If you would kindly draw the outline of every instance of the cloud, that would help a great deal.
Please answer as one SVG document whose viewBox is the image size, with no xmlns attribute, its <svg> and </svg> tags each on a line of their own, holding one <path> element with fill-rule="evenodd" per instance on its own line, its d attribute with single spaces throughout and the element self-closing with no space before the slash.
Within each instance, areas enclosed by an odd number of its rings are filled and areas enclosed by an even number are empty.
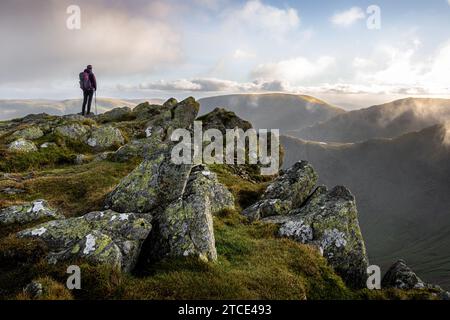
<svg viewBox="0 0 450 320">
<path fill-rule="evenodd" d="M 237 60 L 244 59 L 251 59 L 256 57 L 256 55 L 254 53 L 246 51 L 241 49 L 238 49 L 234 51 L 233 56 L 234 59 L 239 59 Z"/>
<path fill-rule="evenodd" d="M 280 79 L 294 83 L 296 83 L 322 74 L 335 63 L 335 58 L 328 56 L 321 56 L 315 61 L 311 61 L 304 57 L 297 57 L 292 59 L 284 60 L 275 63 L 261 64 L 254 69 L 251 74 L 254 78 L 269 79 Z"/>
<path fill-rule="evenodd" d="M 22 1 L 2 0 L 0 15 L 0 36 L 3 42 L 13 44 L 2 47 L 0 51 L 0 61 L 8 61 L 8 66 L 0 68 L 0 82 L 23 83 L 37 81 L 44 85 L 51 79 L 52 83 L 72 79 L 75 73 L 88 64 L 93 64 L 97 71 L 105 77 L 120 77 L 140 73 L 148 73 L 158 69 L 181 61 L 182 56 L 180 35 L 171 24 L 152 16 L 148 11 L 133 13 L 132 8 L 113 6 L 101 6 L 101 1 L 94 4 L 90 1 L 78 1 L 81 11 L 81 30 L 70 30 L 66 28 L 66 19 L 70 16 L 65 12 L 69 3 L 65 1 Z M 159 8 L 155 14 L 168 11 L 167 6 L 159 5 L 152 8 Z"/>
<path fill-rule="evenodd" d="M 397 91 L 412 91 L 434 93 L 439 93 L 443 91 L 448 91 L 449 84 L 448 79 L 448 74 L 450 74 L 450 40 L 442 44 L 434 54 L 424 57 L 419 55 L 420 40 L 416 39 L 412 39 L 409 43 L 403 44 L 399 44 L 395 46 L 389 45 L 378 46 L 373 52 L 371 57 L 358 57 L 353 60 L 354 76 L 354 82 L 369 84 L 402 89 Z"/>
<path fill-rule="evenodd" d="M 268 32 L 272 34 L 282 34 L 296 29 L 300 24 L 300 17 L 296 9 L 290 8 L 282 9 L 269 5 L 264 4 L 258 0 L 252 0 L 247 2 L 241 7 L 235 10 L 232 10 L 228 15 L 229 22 L 241 28 L 244 26 L 249 27 L 257 31 Z"/>
<path fill-rule="evenodd" d="M 195 79 L 182 79 L 170 81 L 164 81 L 164 80 L 140 84 L 137 86 L 127 86 L 121 85 L 117 88 L 122 91 L 131 90 L 155 91 L 178 92 L 182 91 L 185 92 L 255 92 L 278 91 L 289 91 L 288 86 L 285 82 L 276 80 L 270 81 L 266 81 L 256 80 L 252 82 L 241 82 L 212 78 L 199 78 Z"/>
<path fill-rule="evenodd" d="M 338 12 L 332 16 L 331 21 L 334 25 L 346 27 L 350 26 L 359 20 L 360 20 L 365 18 L 365 14 L 361 8 L 359 7 L 353 7 L 345 11 L 339 12 Z"/>
</svg>

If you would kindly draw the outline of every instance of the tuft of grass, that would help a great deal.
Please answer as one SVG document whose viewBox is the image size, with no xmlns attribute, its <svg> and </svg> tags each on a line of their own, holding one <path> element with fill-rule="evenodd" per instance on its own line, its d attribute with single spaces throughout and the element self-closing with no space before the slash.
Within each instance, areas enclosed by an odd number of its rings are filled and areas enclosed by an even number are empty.
<svg viewBox="0 0 450 320">
<path fill-rule="evenodd" d="M 42 149 L 36 152 L 22 153 L 10 153 L 0 151 L 1 156 L 0 165 L 0 172 L 21 172 L 40 169 L 41 168 L 46 168 L 65 165 L 69 164 L 73 164 L 76 156 L 71 151 L 66 148 L 52 147 L 48 148 Z"/>
<path fill-rule="evenodd" d="M 23 201 L 32 201 L 36 199 L 45 199 L 54 207 L 59 209 L 65 216 L 78 216 L 90 212 L 102 209 L 105 197 L 120 181 L 124 177 L 136 167 L 137 162 L 127 163 L 117 163 L 106 161 L 98 161 L 79 166 L 73 166 L 55 169 L 50 169 L 35 173 L 34 177 L 23 181 L 22 184 L 27 193 L 12 195 L 2 195 L 2 202 L 8 203 Z"/>
<path fill-rule="evenodd" d="M 42 295 L 38 297 L 33 297 L 28 293 L 22 292 L 16 295 L 14 299 L 17 300 L 31 300 L 35 299 L 42 300 L 49 300 L 53 301 L 60 300 L 73 300 L 73 297 L 71 293 L 67 288 L 67 287 L 60 283 L 49 277 L 41 277 L 43 278 L 38 278 L 34 280 L 42 285 L 43 289 Z"/>
</svg>

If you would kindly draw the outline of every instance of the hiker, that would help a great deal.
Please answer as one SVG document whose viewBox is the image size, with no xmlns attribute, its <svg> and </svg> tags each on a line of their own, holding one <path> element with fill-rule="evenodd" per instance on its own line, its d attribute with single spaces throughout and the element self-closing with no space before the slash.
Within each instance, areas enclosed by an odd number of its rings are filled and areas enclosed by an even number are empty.
<svg viewBox="0 0 450 320">
<path fill-rule="evenodd" d="M 80 81 L 80 87 L 83 91 L 83 95 L 82 116 L 89 115 L 91 111 L 91 106 L 94 93 L 97 89 L 97 85 L 96 78 L 92 70 L 92 65 L 88 65 L 86 69 L 79 75 Z M 87 106 L 87 114 L 86 111 L 86 104 Z"/>
</svg>

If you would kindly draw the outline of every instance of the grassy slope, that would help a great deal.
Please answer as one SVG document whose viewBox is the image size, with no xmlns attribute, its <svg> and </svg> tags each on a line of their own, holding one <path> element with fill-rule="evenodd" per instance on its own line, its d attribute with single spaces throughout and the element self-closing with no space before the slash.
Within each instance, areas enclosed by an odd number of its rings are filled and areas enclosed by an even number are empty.
<svg viewBox="0 0 450 320">
<path fill-rule="evenodd" d="M 40 241 L 19 240 L 12 235 L 22 227 L 17 226 L 2 228 L 0 234 L 0 299 L 30 299 L 21 289 L 33 279 L 41 280 L 49 289 L 42 298 L 49 299 L 259 299 L 338 299 L 363 298 L 403 298 L 406 294 L 395 290 L 376 293 L 364 291 L 358 292 L 350 291 L 316 251 L 307 246 L 285 239 L 276 238 L 276 227 L 257 223 L 249 224 L 236 212 L 222 212 L 214 221 L 217 248 L 220 261 L 216 263 L 204 263 L 190 259 L 173 259 L 161 262 L 145 270 L 139 270 L 133 275 L 121 273 L 106 266 L 91 266 L 79 261 L 82 271 L 82 290 L 70 292 L 64 287 L 67 276 L 65 269 L 73 262 L 52 266 L 45 264 L 46 246 Z M 57 207 L 67 216 L 75 216 L 100 209 L 105 196 L 136 164 L 120 164 L 103 161 L 80 166 L 58 165 L 34 172 L 34 176 L 21 182 L 27 193 L 14 196 L 0 195 L 0 206 L 4 207 L 16 202 L 44 198 Z M 238 207 L 244 207 L 256 199 L 268 182 L 251 183 L 232 174 L 227 168 L 218 166 L 213 169 L 218 173 L 220 180 L 230 188 L 235 195 Z M 410 293 L 408 297 L 420 297 L 419 293 Z M 20 177 L 25 177 L 26 173 L 16 173 Z"/>
</svg>

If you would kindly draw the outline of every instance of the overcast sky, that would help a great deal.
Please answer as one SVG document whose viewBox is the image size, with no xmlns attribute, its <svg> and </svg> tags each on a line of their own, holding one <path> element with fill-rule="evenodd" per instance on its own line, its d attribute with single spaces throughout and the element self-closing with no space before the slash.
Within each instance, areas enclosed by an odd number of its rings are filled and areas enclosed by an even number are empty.
<svg viewBox="0 0 450 320">
<path fill-rule="evenodd" d="M 361 0 L 283 1 L 256 0 L 244 1 L 221 0 L 163 1 L 123 0 L 0 0 L 0 32 L 2 43 L 0 54 L 0 99 L 42 98 L 59 99 L 74 98 L 80 95 L 77 80 L 78 74 L 88 64 L 93 64 L 99 83 L 99 95 L 107 97 L 134 98 L 200 97 L 220 94 L 275 91 L 310 94 L 348 108 L 368 106 L 373 103 L 406 96 L 437 96 L 450 97 L 450 0 L 385 0 L 365 1 Z M 67 7 L 74 4 L 81 8 L 81 30 L 67 29 Z M 366 25 L 373 12 L 367 13 L 368 6 L 376 4 L 381 10 L 381 29 L 371 29 Z"/>
</svg>

